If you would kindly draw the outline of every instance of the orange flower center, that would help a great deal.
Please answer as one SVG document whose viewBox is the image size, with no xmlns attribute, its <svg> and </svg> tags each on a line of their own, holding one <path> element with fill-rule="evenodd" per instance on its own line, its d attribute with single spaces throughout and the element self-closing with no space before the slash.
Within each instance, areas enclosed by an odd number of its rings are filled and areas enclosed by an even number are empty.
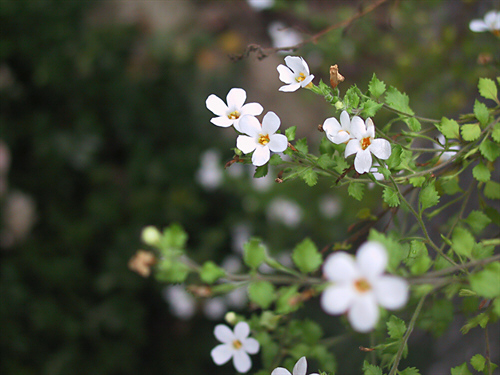
<svg viewBox="0 0 500 375">
<path fill-rule="evenodd" d="M 371 290 L 371 286 L 367 280 L 365 279 L 358 279 L 354 284 L 357 291 L 361 293 L 367 292 L 367 291 Z"/>
<path fill-rule="evenodd" d="M 228 116 L 229 119 L 234 120 L 238 119 L 240 116 L 240 112 L 235 110 L 236 111 L 231 112 Z"/>
<path fill-rule="evenodd" d="M 270 140 L 269 136 L 268 134 L 264 135 L 263 134 L 259 134 L 259 144 L 264 145 L 268 144 Z"/>
<path fill-rule="evenodd" d="M 297 82 L 301 82 L 305 80 L 305 78 L 306 78 L 304 73 L 300 73 L 298 77 L 295 78 Z"/>
<path fill-rule="evenodd" d="M 234 348 L 238 350 L 239 349 L 242 347 L 242 343 L 238 340 L 234 340 L 232 344 Z"/>
<path fill-rule="evenodd" d="M 361 146 L 364 151 L 368 146 L 372 145 L 371 144 L 371 138 L 369 137 L 365 137 L 367 138 L 363 138 L 360 143 L 361 143 Z"/>
</svg>

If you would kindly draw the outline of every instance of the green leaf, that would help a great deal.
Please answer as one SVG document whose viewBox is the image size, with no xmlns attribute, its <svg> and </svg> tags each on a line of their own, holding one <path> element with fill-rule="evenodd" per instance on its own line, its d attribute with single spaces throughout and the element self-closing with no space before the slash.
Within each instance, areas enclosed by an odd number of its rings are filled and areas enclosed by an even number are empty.
<svg viewBox="0 0 500 375">
<path fill-rule="evenodd" d="M 320 168 L 328 170 L 333 168 L 336 165 L 332 158 L 329 154 L 322 154 L 318 159 L 316 163 Z"/>
<path fill-rule="evenodd" d="M 283 163 L 283 161 L 280 156 L 279 154 L 274 154 L 272 155 L 271 156 L 269 162 L 270 165 L 275 165 L 273 166 L 279 165 Z"/>
<path fill-rule="evenodd" d="M 200 277 L 203 282 L 210 284 L 212 284 L 220 278 L 225 276 L 226 274 L 225 270 L 216 265 L 213 261 L 208 261 L 203 264 L 203 265 L 200 272 Z"/>
<path fill-rule="evenodd" d="M 487 167 L 481 162 L 473 168 L 472 173 L 475 179 L 480 182 L 485 182 L 489 181 L 491 177 L 491 173 Z"/>
<path fill-rule="evenodd" d="M 470 258 L 474 244 L 475 244 L 475 240 L 472 234 L 466 229 L 462 227 L 456 227 L 453 232 L 451 240 L 452 240 L 452 247 L 455 252 L 460 255 L 465 256 Z"/>
<path fill-rule="evenodd" d="M 253 176 L 254 178 L 258 178 L 265 177 L 268 173 L 268 163 L 265 164 L 265 165 L 257 167 Z"/>
<path fill-rule="evenodd" d="M 414 367 L 409 367 L 403 370 L 404 371 L 399 371 L 399 375 L 420 375 L 420 373 L 418 369 Z"/>
<path fill-rule="evenodd" d="M 359 201 L 361 201 L 364 195 L 365 186 L 366 185 L 362 183 L 350 182 L 348 186 L 348 194 L 354 198 Z"/>
<path fill-rule="evenodd" d="M 368 99 L 363 104 L 361 114 L 364 117 L 374 117 L 379 110 L 383 107 L 383 103 L 378 103 L 372 100 Z"/>
<path fill-rule="evenodd" d="M 477 124 L 466 124 L 461 127 L 461 133 L 464 140 L 469 141 L 473 141 L 479 138 L 481 131 L 480 126 Z"/>
<path fill-rule="evenodd" d="M 465 221 L 471 228 L 472 229 L 474 233 L 478 234 L 482 232 L 487 225 L 491 223 L 491 219 L 484 213 L 482 211 L 474 210 L 469 215 Z"/>
<path fill-rule="evenodd" d="M 379 80 L 374 73 L 371 80 L 368 85 L 368 88 L 370 93 L 374 98 L 378 98 L 379 97 L 385 92 L 386 88 L 386 86 L 384 82 Z"/>
<path fill-rule="evenodd" d="M 484 208 L 484 210 L 485 214 L 489 217 L 494 224 L 500 227 L 500 212 L 495 209 L 495 208 L 488 206 Z"/>
<path fill-rule="evenodd" d="M 437 205 L 439 202 L 440 197 L 435 187 L 435 181 L 432 181 L 420 191 L 419 197 L 419 201 L 420 201 L 422 211 L 433 206 Z"/>
<path fill-rule="evenodd" d="M 391 144 L 391 153 L 390 157 L 386 161 L 386 163 L 389 169 L 393 169 L 401 165 L 401 161 L 402 147 L 398 144 Z"/>
<path fill-rule="evenodd" d="M 446 118 L 447 117 L 442 117 L 440 124 L 437 125 L 438 130 L 448 139 L 458 139 L 459 137 L 459 126 L 457 122 L 455 120 Z"/>
<path fill-rule="evenodd" d="M 391 207 L 395 207 L 399 206 L 400 202 L 399 196 L 397 192 L 393 189 L 389 187 L 385 186 L 383 193 L 383 197 L 384 201 L 385 202 Z"/>
<path fill-rule="evenodd" d="M 344 101 L 347 107 L 356 108 L 358 107 L 360 98 L 359 98 L 356 87 L 350 87 L 346 92 L 346 93 L 344 97 Z"/>
<path fill-rule="evenodd" d="M 486 139 L 480 144 L 479 149 L 482 155 L 488 160 L 492 162 L 494 162 L 500 155 L 500 146 L 496 144 L 488 139 Z"/>
<path fill-rule="evenodd" d="M 339 155 L 334 155 L 333 159 L 336 164 L 335 171 L 336 171 L 341 174 L 347 169 L 351 166 L 349 164 L 343 156 Z"/>
<path fill-rule="evenodd" d="M 280 287 L 278 294 L 279 296 L 276 303 L 276 314 L 288 314 L 295 311 L 301 307 L 301 303 L 297 302 L 298 301 L 297 297 L 299 296 L 298 290 L 299 286 L 297 285 L 293 285 L 289 287 Z"/>
<path fill-rule="evenodd" d="M 472 290 L 482 297 L 490 299 L 495 298 L 500 296 L 500 262 L 496 261 L 498 262 L 491 263 L 485 266 L 484 270 L 473 274 L 469 276 L 469 280 Z"/>
<path fill-rule="evenodd" d="M 440 178 L 440 183 L 442 190 L 443 188 L 444 193 L 451 196 L 457 194 L 458 192 L 462 192 L 462 190 L 459 185 L 459 181 L 458 176 L 456 176 L 452 178 Z"/>
<path fill-rule="evenodd" d="M 297 150 L 305 154 L 309 153 L 308 152 L 307 138 L 302 138 L 296 142 L 295 147 Z"/>
<path fill-rule="evenodd" d="M 489 117 L 489 113 L 488 109 L 485 104 L 480 102 L 476 99 L 474 106 L 474 114 L 475 116 L 479 121 L 483 127 L 488 123 Z"/>
<path fill-rule="evenodd" d="M 306 273 L 312 272 L 318 269 L 322 262 L 322 257 L 317 248 L 315 244 L 308 238 L 306 238 L 300 243 L 296 246 L 293 252 L 292 257 L 294 264 L 298 267 L 301 272 Z"/>
<path fill-rule="evenodd" d="M 250 301 L 256 304 L 263 309 L 268 309 L 276 298 L 274 285 L 267 281 L 256 281 L 249 284 L 248 291 Z"/>
<path fill-rule="evenodd" d="M 383 375 L 382 369 L 379 367 L 378 366 L 369 364 L 366 360 L 363 365 L 363 367 L 364 375 Z"/>
<path fill-rule="evenodd" d="M 485 369 L 486 359 L 480 354 L 476 354 L 471 358 L 470 362 L 473 367 L 476 371 L 483 371 L 484 367 Z"/>
<path fill-rule="evenodd" d="M 498 316 L 496 317 L 500 317 L 500 298 L 495 298 L 493 302 L 493 312 Z"/>
<path fill-rule="evenodd" d="M 316 185 L 316 184 L 318 180 L 318 176 L 316 172 L 310 167 L 308 167 L 304 169 L 303 173 L 301 173 L 301 177 L 307 184 L 308 185 L 312 187 L 312 186 Z"/>
<path fill-rule="evenodd" d="M 421 124 L 416 118 L 412 117 L 407 117 L 402 120 L 408 125 L 409 129 L 415 132 L 417 132 L 421 130 Z"/>
<path fill-rule="evenodd" d="M 289 142 L 295 140 L 296 132 L 296 126 L 291 126 L 293 127 L 288 128 L 285 130 L 285 134 Z"/>
<path fill-rule="evenodd" d="M 413 275 L 420 275 L 425 273 L 430 267 L 432 263 L 431 259 L 428 255 L 428 251 L 426 245 L 422 242 L 417 240 L 413 240 L 410 245 L 410 252 L 409 257 L 413 258 L 411 262 L 407 262 L 410 266 L 410 270 Z"/>
<path fill-rule="evenodd" d="M 411 116 L 415 114 L 414 113 L 409 106 L 409 97 L 405 94 L 400 92 L 394 87 L 390 86 L 386 93 L 385 98 L 386 103 L 392 108 Z"/>
<path fill-rule="evenodd" d="M 497 142 L 498 143 L 500 143 L 500 123 L 496 123 L 493 128 L 492 135 L 493 140 Z"/>
<path fill-rule="evenodd" d="M 491 180 L 486 182 L 484 190 L 484 194 L 487 198 L 492 199 L 500 199 L 500 183 Z"/>
<path fill-rule="evenodd" d="M 389 336 L 393 339 L 401 339 L 405 333 L 406 331 L 406 325 L 404 321 L 394 315 L 391 315 L 390 319 L 386 323 Z"/>
<path fill-rule="evenodd" d="M 466 324 L 460 329 L 462 334 L 466 334 L 473 328 L 477 327 L 478 325 L 482 327 L 483 329 L 488 324 L 489 320 L 489 314 L 485 313 L 481 313 L 467 320 Z"/>
<path fill-rule="evenodd" d="M 409 179 L 409 182 L 415 187 L 421 187 L 424 183 L 425 181 L 425 177 L 421 176 L 417 177 L 413 177 Z"/>
<path fill-rule="evenodd" d="M 497 88 L 495 83 L 492 79 L 486 78 L 480 78 L 479 80 L 478 87 L 480 95 L 487 99 L 497 100 Z"/>
<path fill-rule="evenodd" d="M 472 375 L 467 366 L 467 363 L 463 363 L 462 365 L 455 367 L 451 369 L 451 375 Z"/>
<path fill-rule="evenodd" d="M 183 249 L 187 241 L 188 237 L 187 233 L 183 229 L 179 224 L 172 224 L 164 230 L 162 237 L 160 241 L 160 245 L 159 245 L 161 249 Z"/>
<path fill-rule="evenodd" d="M 176 283 L 180 283 L 184 282 L 188 275 L 190 270 L 187 265 L 178 261 L 166 262 L 160 261 L 157 266 L 155 274 L 156 279 L 161 282 Z"/>
<path fill-rule="evenodd" d="M 265 248 L 261 243 L 260 239 L 256 238 L 252 238 L 243 245 L 244 252 L 243 257 L 245 264 L 254 269 L 258 267 L 265 261 L 266 257 L 266 252 Z"/>
</svg>

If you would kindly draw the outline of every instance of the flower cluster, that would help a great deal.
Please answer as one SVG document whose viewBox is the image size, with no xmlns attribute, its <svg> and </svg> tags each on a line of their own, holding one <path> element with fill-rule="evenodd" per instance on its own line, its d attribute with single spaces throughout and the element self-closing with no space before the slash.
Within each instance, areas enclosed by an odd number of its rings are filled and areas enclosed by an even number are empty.
<svg viewBox="0 0 500 375">
<path fill-rule="evenodd" d="M 482 32 L 489 31 L 495 35 L 500 37 L 500 11 L 493 10 L 488 12 L 487 12 L 483 19 L 476 19 L 471 21 L 469 25 L 470 30 L 474 32 Z"/>
</svg>

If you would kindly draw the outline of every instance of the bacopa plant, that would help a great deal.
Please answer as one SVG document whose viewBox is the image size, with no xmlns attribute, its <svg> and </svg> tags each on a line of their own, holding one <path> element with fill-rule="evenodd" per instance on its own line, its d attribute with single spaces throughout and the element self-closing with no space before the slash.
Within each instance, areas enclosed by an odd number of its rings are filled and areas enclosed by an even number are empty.
<svg viewBox="0 0 500 375">
<path fill-rule="evenodd" d="M 316 85 L 305 60 L 298 56 L 286 56 L 284 65 L 278 65 L 279 79 L 285 83 L 276 95 L 291 95 L 302 88 L 332 105 L 332 114 L 318 129 L 324 133 L 318 150 L 312 151 L 307 138 L 295 139 L 296 128 L 283 126 L 277 113 L 264 111 L 265 105 L 254 103 L 245 104 L 246 92 L 240 88 L 232 88 L 227 95 L 227 104 L 214 94 L 208 96 L 205 106 L 217 116 L 211 122 L 226 129 L 214 128 L 214 132 L 235 132 L 234 158 L 226 165 L 229 169 L 234 162 L 257 166 L 255 177 L 265 176 L 272 164 L 277 184 L 300 178 L 309 186 L 312 195 L 319 179 L 327 179 L 332 189 L 346 189 L 351 199 L 362 201 L 365 194 L 375 195 L 381 205 L 358 224 L 361 241 L 340 241 L 320 248 L 309 237 L 297 244 L 292 253 L 292 265 L 279 262 L 258 238 L 251 238 L 244 246 L 243 260 L 246 268 L 235 274 L 211 260 L 199 265 L 186 248 L 187 235 L 179 224 L 173 224 L 162 232 L 151 226 L 144 230 L 143 241 L 151 247 L 149 254 L 142 252 L 130 263 L 145 276 L 151 268 L 160 282 L 181 283 L 194 296 L 213 298 L 245 287 L 251 308 L 247 313 L 226 313 L 226 325 L 215 325 L 214 348 L 211 355 L 216 365 L 227 366 L 231 359 L 236 371 L 246 374 L 256 362 L 263 368 L 252 368 L 256 374 L 283 374 L 306 375 L 308 358 L 315 360 L 321 374 L 335 373 L 335 338 L 324 338 L 322 324 L 304 316 L 309 310 L 304 308 L 308 301 L 316 299 L 332 324 L 343 325 L 346 332 L 366 336 L 367 360 L 359 363 L 359 374 L 420 374 L 416 364 L 401 369 L 400 362 L 409 353 L 408 339 L 416 327 L 432 332 L 443 314 L 450 320 L 461 311 L 457 303 L 437 314 L 441 301 L 459 300 L 476 307 L 465 312 L 467 320 L 461 331 L 465 336 L 475 326 L 485 330 L 500 317 L 500 214 L 493 204 L 500 199 L 500 183 L 495 181 L 500 153 L 500 102 L 498 96 L 500 77 L 478 78 L 479 96 L 470 112 L 456 118 L 431 119 L 419 116 L 411 109 L 409 95 L 383 82 L 374 74 L 369 82 L 359 82 L 341 93 L 341 76 L 337 65 L 332 66 L 330 86 L 321 80 Z M 470 369 L 491 375 L 496 367 L 490 357 L 487 333 L 485 347 L 450 370 L 452 374 L 471 374 Z M 442 214 L 447 216 L 437 231 L 430 226 L 432 219 Z M 378 119 L 381 111 L 393 118 L 381 123 Z M 493 28 L 493 15 L 487 15 L 486 24 Z M 476 23 L 470 27 L 479 31 L 487 27 Z M 275 272 L 261 272 L 263 265 Z"/>
</svg>

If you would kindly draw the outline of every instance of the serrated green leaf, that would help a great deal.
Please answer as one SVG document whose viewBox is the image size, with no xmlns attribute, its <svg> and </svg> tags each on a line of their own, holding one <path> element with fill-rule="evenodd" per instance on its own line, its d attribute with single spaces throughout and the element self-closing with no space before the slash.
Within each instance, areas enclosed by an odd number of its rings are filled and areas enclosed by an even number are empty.
<svg viewBox="0 0 500 375">
<path fill-rule="evenodd" d="M 484 270 L 470 275 L 469 280 L 471 287 L 471 289 L 481 296 L 485 298 L 492 299 L 500 296 L 500 262 L 496 261 L 498 262 L 491 263 L 485 266 Z"/>
<path fill-rule="evenodd" d="M 466 324 L 460 329 L 462 334 L 466 334 L 473 328 L 477 327 L 478 325 L 482 327 L 483 328 L 488 324 L 489 320 L 489 314 L 483 313 L 481 313 L 467 320 Z"/>
<path fill-rule="evenodd" d="M 404 370 L 399 372 L 399 375 L 420 375 L 420 373 L 418 369 L 414 367 L 409 367 L 405 369 Z"/>
<path fill-rule="evenodd" d="M 347 90 L 345 95 L 344 97 L 344 101 L 347 107 L 356 108 L 358 107 L 360 99 L 358 95 L 356 87 L 352 87 Z"/>
<path fill-rule="evenodd" d="M 272 154 L 269 161 L 269 164 L 274 166 L 279 165 L 283 163 L 283 161 L 280 156 L 281 155 L 276 154 Z"/>
<path fill-rule="evenodd" d="M 480 354 L 476 354 L 471 358 L 470 362 L 473 367 L 476 371 L 483 371 L 484 367 L 485 369 L 486 359 Z"/>
<path fill-rule="evenodd" d="M 442 178 L 438 181 L 440 181 L 441 187 L 443 189 L 444 193 L 451 196 L 463 191 L 460 187 L 459 185 L 459 181 L 458 176 L 456 176 L 452 178 L 448 178 L 444 179 Z"/>
<path fill-rule="evenodd" d="M 474 236 L 466 229 L 462 227 L 456 227 L 453 232 L 452 237 L 452 247 L 455 252 L 460 255 L 465 256 L 470 258 L 475 241 Z"/>
<path fill-rule="evenodd" d="M 249 284 L 248 291 L 250 301 L 256 304 L 263 309 L 269 308 L 276 298 L 274 285 L 267 281 L 256 281 Z"/>
<path fill-rule="evenodd" d="M 493 128 L 492 135 L 493 140 L 498 143 L 500 143 L 500 123 L 496 123 Z"/>
<path fill-rule="evenodd" d="M 319 167 L 323 169 L 331 169 L 336 165 L 332 158 L 329 154 L 323 154 L 318 158 L 317 162 L 316 162 Z"/>
<path fill-rule="evenodd" d="M 296 126 L 291 126 L 293 127 L 288 128 L 285 130 L 285 134 L 289 142 L 295 140 L 296 134 Z"/>
<path fill-rule="evenodd" d="M 460 135 L 459 134 L 459 126 L 457 122 L 455 120 L 446 118 L 447 117 L 442 117 L 440 124 L 437 125 L 438 130 L 448 139 L 458 139 Z"/>
<path fill-rule="evenodd" d="M 496 317 L 500 317 L 500 298 L 495 298 L 493 302 L 493 312 L 498 316 Z"/>
<path fill-rule="evenodd" d="M 385 92 L 386 88 L 386 86 L 384 82 L 379 80 L 374 73 L 371 80 L 368 85 L 368 88 L 370 93 L 374 98 L 378 98 L 379 97 Z"/>
<path fill-rule="evenodd" d="M 307 184 L 308 185 L 312 187 L 312 186 L 316 185 L 316 184 L 318 180 L 318 176 L 317 173 L 311 168 L 309 167 L 308 166 L 300 176 Z"/>
<path fill-rule="evenodd" d="M 288 314 L 292 312 L 297 310 L 301 305 L 296 297 L 299 296 L 298 289 L 299 288 L 297 285 L 293 285 L 289 287 L 283 287 L 279 288 L 278 294 L 278 298 L 276 304 L 276 314 Z"/>
<path fill-rule="evenodd" d="M 348 194 L 358 201 L 361 201 L 364 195 L 365 186 L 366 185 L 362 183 L 350 182 L 348 186 Z"/>
<path fill-rule="evenodd" d="M 435 187 L 435 182 L 433 181 L 426 186 L 422 188 L 419 195 L 419 199 L 421 206 L 422 211 L 426 209 L 434 206 L 438 204 L 440 198 L 438 193 Z"/>
<path fill-rule="evenodd" d="M 363 104 L 361 115 L 365 118 L 370 117 L 374 117 L 379 110 L 383 107 L 383 103 L 376 103 L 375 101 L 368 99 Z"/>
<path fill-rule="evenodd" d="M 419 275 L 423 274 L 431 267 L 432 261 L 428 255 L 428 251 L 424 243 L 420 241 L 414 240 L 411 243 L 409 256 L 412 257 L 412 261 L 406 263 L 410 266 L 410 270 L 413 275 Z"/>
<path fill-rule="evenodd" d="M 487 198 L 492 199 L 500 199 L 500 183 L 491 180 L 486 182 L 484 190 L 484 194 Z"/>
<path fill-rule="evenodd" d="M 167 229 L 166 227 L 160 240 L 159 247 L 162 249 L 167 249 L 171 248 L 178 249 L 183 249 L 187 241 L 188 237 L 187 233 L 183 229 L 179 224 L 171 224 Z"/>
<path fill-rule="evenodd" d="M 479 121 L 483 127 L 488 123 L 489 117 L 489 113 L 488 109 L 485 104 L 480 102 L 476 99 L 474 106 L 474 114 L 475 116 Z"/>
<path fill-rule="evenodd" d="M 266 252 L 265 248 L 262 244 L 260 239 L 256 238 L 252 238 L 242 246 L 244 251 L 243 257 L 245 264 L 254 269 L 258 267 L 265 261 L 266 257 Z"/>
<path fill-rule="evenodd" d="M 157 265 L 155 275 L 156 279 L 161 282 L 176 283 L 180 283 L 184 282 L 188 275 L 190 270 L 187 265 L 178 261 L 167 262 L 165 261 L 160 261 Z"/>
<path fill-rule="evenodd" d="M 406 331 L 406 325 L 404 321 L 394 315 L 392 315 L 386 323 L 389 336 L 393 339 L 401 339 L 405 333 Z"/>
<path fill-rule="evenodd" d="M 322 257 L 317 248 L 315 244 L 308 238 L 306 238 L 295 247 L 292 256 L 294 263 L 299 269 L 302 273 L 307 273 L 316 271 L 322 263 Z"/>
<path fill-rule="evenodd" d="M 451 369 L 451 375 L 472 375 L 467 366 L 467 363 L 463 363 L 462 365 L 458 366 L 455 367 Z"/>
<path fill-rule="evenodd" d="M 391 153 L 390 157 L 386 160 L 386 163 L 389 169 L 393 169 L 401 165 L 401 161 L 402 147 L 398 144 L 391 144 Z"/>
<path fill-rule="evenodd" d="M 366 360 L 363 365 L 363 367 L 364 375 L 383 375 L 382 369 L 379 367 L 378 366 L 369 364 Z"/>
<path fill-rule="evenodd" d="M 417 132 L 421 130 L 421 124 L 416 118 L 412 117 L 407 117 L 402 120 L 408 125 L 409 129 L 415 132 Z"/>
<path fill-rule="evenodd" d="M 302 138 L 296 142 L 295 147 L 297 150 L 305 154 L 309 153 L 308 152 L 307 138 Z"/>
<path fill-rule="evenodd" d="M 268 163 L 265 164 L 265 165 L 257 167 L 253 176 L 254 178 L 258 178 L 265 177 L 268 173 Z"/>
<path fill-rule="evenodd" d="M 491 223 L 491 219 L 484 213 L 482 211 L 474 210 L 469 215 L 465 221 L 471 228 L 472 229 L 474 233 L 478 234 L 482 232 L 486 226 L 490 224 Z"/>
<path fill-rule="evenodd" d="M 391 107 L 410 116 L 414 115 L 414 113 L 409 106 L 409 98 L 406 94 L 399 92 L 394 86 L 390 86 L 386 93 L 385 98 L 386 103 Z"/>
<path fill-rule="evenodd" d="M 421 176 L 417 177 L 414 177 L 409 179 L 409 182 L 415 187 L 420 187 L 424 184 L 425 180 L 425 177 Z"/>
<path fill-rule="evenodd" d="M 203 265 L 200 271 L 200 277 L 203 282 L 210 284 L 212 284 L 219 279 L 225 276 L 226 274 L 225 270 L 216 265 L 213 261 L 208 261 L 203 264 Z"/>
<path fill-rule="evenodd" d="M 480 126 L 477 124 L 466 124 L 461 127 L 461 133 L 464 140 L 469 141 L 473 141 L 479 138 L 481 131 Z"/>
<path fill-rule="evenodd" d="M 488 139 L 486 139 L 480 144 L 479 149 L 482 155 L 488 160 L 492 162 L 494 162 L 500 155 L 500 145 L 496 144 Z"/>
<path fill-rule="evenodd" d="M 399 206 L 400 202 L 399 196 L 397 192 L 393 189 L 389 187 L 385 186 L 383 193 L 383 198 L 385 203 L 386 203 L 391 207 L 395 207 Z"/>
<path fill-rule="evenodd" d="M 497 100 L 497 94 L 498 96 L 497 88 L 495 83 L 492 79 L 486 78 L 480 78 L 479 80 L 478 87 L 480 95 L 487 99 Z"/>
<path fill-rule="evenodd" d="M 476 180 L 481 182 L 485 182 L 489 181 L 491 177 L 491 173 L 487 167 L 481 162 L 473 168 L 472 172 L 473 176 Z"/>
</svg>

